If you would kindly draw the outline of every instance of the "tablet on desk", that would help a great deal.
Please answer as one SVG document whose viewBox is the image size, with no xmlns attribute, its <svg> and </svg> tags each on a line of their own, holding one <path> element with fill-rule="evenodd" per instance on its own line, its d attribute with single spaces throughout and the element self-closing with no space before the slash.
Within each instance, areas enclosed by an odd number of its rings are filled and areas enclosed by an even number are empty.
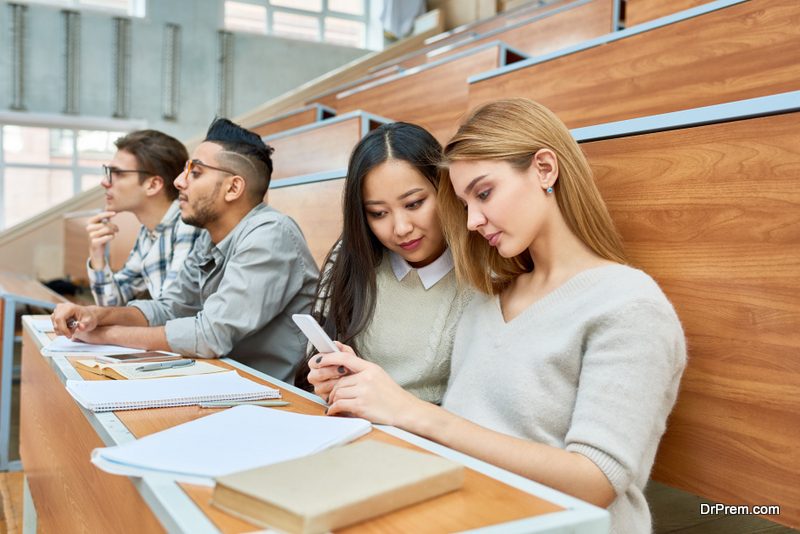
<svg viewBox="0 0 800 534">
<path fill-rule="evenodd" d="M 173 353 L 154 351 L 145 352 L 111 355 L 99 355 L 94 358 L 98 361 L 109 363 L 131 363 L 146 362 L 165 361 L 181 359 L 180 355 Z"/>
</svg>

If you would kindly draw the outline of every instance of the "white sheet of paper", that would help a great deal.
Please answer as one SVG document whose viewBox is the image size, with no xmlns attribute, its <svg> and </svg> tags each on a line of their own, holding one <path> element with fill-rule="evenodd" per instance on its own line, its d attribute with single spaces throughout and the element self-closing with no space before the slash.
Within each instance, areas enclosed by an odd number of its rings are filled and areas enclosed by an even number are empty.
<svg viewBox="0 0 800 534">
<path fill-rule="evenodd" d="M 47 333 L 54 332 L 54 328 L 51 320 L 49 319 L 31 319 L 30 323 L 38 332 Z"/>
<path fill-rule="evenodd" d="M 277 409 L 248 405 L 241 405 L 191 421 L 119 446 L 95 449 L 90 460 L 99 468 L 109 473 L 133 476 L 146 476 L 152 474 L 165 475 L 179 481 L 213 486 L 213 478 L 227 474 L 296 458 L 319 452 L 330 447 L 347 443 L 369 432 L 373 426 L 365 419 L 303 415 Z"/>
<path fill-rule="evenodd" d="M 46 356 L 51 356 L 58 354 L 72 353 L 77 355 L 84 354 L 105 355 L 135 353 L 145 352 L 144 350 L 113 345 L 102 345 L 73 341 L 64 336 L 57 336 L 47 345 L 43 347 L 42 354 Z"/>
</svg>

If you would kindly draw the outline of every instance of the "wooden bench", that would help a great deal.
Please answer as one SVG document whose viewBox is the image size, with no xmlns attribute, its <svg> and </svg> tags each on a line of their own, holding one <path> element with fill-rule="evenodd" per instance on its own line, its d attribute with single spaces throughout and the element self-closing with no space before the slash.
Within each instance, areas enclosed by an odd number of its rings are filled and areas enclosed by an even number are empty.
<svg viewBox="0 0 800 534">
<path fill-rule="evenodd" d="M 316 95 L 308 101 L 313 102 L 330 108 L 336 104 L 336 98 L 338 94 L 347 90 L 369 83 L 373 82 L 381 78 L 400 73 L 403 69 L 398 65 L 388 67 L 384 68 L 350 81 L 339 84 Z"/>
<path fill-rule="evenodd" d="M 460 26 L 426 39 L 425 46 L 371 68 L 370 73 L 392 66 L 400 66 L 407 68 L 427 62 L 426 55 L 435 50 L 455 45 L 461 46 L 492 31 L 504 28 L 520 21 L 529 19 L 575 0 L 560 0 L 555 2 L 547 3 L 540 1 L 533 1 L 511 10 L 500 13 L 492 17 Z"/>
<path fill-rule="evenodd" d="M 398 64 L 405 69 L 447 57 L 478 45 L 497 40 L 531 57 L 556 51 L 609 33 L 617 29 L 617 21 L 616 0 L 574 0 L 540 12 L 533 16 L 477 36 L 465 42 L 459 42 L 431 50 L 423 54 L 417 54 Z"/>
<path fill-rule="evenodd" d="M 795 0 L 725 0 L 700 6 L 668 20 L 628 29 L 563 52 L 522 62 L 507 69 L 485 74 L 470 80 L 469 108 L 490 100 L 513 96 L 528 97 L 550 107 L 570 128 L 721 103 L 800 89 L 797 58 L 800 47 L 800 4 Z"/>
<path fill-rule="evenodd" d="M 308 124 L 321 121 L 335 116 L 335 110 L 320 104 L 312 104 L 284 113 L 251 127 L 250 130 L 261 136 L 266 136 Z"/>
<path fill-rule="evenodd" d="M 797 477 L 800 472 L 800 412 L 797 400 L 800 396 L 800 209 L 800 91 L 706 108 L 573 130 L 594 169 L 595 179 L 621 233 L 632 264 L 649 272 L 659 283 L 677 310 L 688 340 L 689 357 L 678 400 L 659 450 L 653 479 L 726 504 L 781 505 L 781 514 L 767 518 L 794 528 L 800 527 L 800 487 Z"/>
<path fill-rule="evenodd" d="M 629 27 L 660 18 L 690 8 L 708 3 L 712 0 L 672 0 L 668 2 L 661 0 L 626 0 L 625 9 L 625 26 Z"/>
<path fill-rule="evenodd" d="M 346 172 L 346 167 L 335 170 L 293 179 L 278 180 L 272 183 L 268 195 L 270 205 L 290 216 L 299 224 L 318 266 L 321 267 L 325 257 L 342 232 L 342 195 Z"/>
<path fill-rule="evenodd" d="M 11 461 L 10 438 L 12 411 L 12 382 L 14 371 L 14 347 L 20 340 L 16 333 L 16 321 L 18 313 L 25 312 L 17 306 L 32 306 L 50 311 L 59 303 L 68 302 L 63 298 L 34 279 L 14 273 L 0 272 L 0 412 L 0 471 L 20 468 L 19 461 Z"/>
<path fill-rule="evenodd" d="M 264 141 L 276 150 L 272 157 L 274 166 L 272 180 L 275 181 L 287 178 L 317 173 L 346 167 L 351 151 L 361 138 L 374 128 L 393 121 L 358 110 L 349 113 L 341 114 L 335 117 L 264 137 Z"/>
<path fill-rule="evenodd" d="M 467 78 L 471 75 L 488 69 L 510 64 L 523 59 L 525 55 L 517 52 L 500 42 L 485 44 L 447 58 L 418 67 L 339 94 L 334 107 L 339 113 L 361 109 L 398 120 L 416 123 L 426 128 L 442 142 L 454 132 L 460 118 L 467 108 Z"/>
</svg>

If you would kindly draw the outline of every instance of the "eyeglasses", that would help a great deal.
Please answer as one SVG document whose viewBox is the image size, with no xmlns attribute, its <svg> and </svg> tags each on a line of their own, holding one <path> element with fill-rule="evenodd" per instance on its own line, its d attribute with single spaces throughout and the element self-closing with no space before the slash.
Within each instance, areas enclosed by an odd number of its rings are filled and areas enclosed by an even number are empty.
<svg viewBox="0 0 800 534">
<path fill-rule="evenodd" d="M 186 162 L 183 172 L 187 180 L 191 174 L 193 167 L 197 166 L 219 171 L 227 173 L 232 175 L 236 175 L 238 173 L 226 169 L 212 166 L 202 162 L 202 161 L 195 159 Z"/>
<path fill-rule="evenodd" d="M 104 176 L 103 180 L 110 185 L 113 183 L 113 175 L 120 175 L 126 173 L 133 173 L 149 175 L 153 174 L 148 171 L 142 170 L 130 170 L 120 169 L 116 167 L 106 165 L 102 165 Z"/>
</svg>

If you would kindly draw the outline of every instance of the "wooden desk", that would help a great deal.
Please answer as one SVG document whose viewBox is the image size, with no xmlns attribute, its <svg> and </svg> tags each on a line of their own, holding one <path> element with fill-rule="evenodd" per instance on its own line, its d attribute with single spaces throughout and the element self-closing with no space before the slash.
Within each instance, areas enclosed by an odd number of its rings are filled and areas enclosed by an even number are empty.
<svg viewBox="0 0 800 534">
<path fill-rule="evenodd" d="M 28 305 L 46 309 L 53 309 L 57 303 L 68 302 L 64 298 L 49 289 L 34 279 L 13 273 L 0 272 L 0 354 L 2 358 L 0 366 L 0 471 L 19 468 L 19 462 L 11 462 L 10 457 L 9 445 L 12 401 L 11 396 L 13 373 L 14 344 L 18 341 L 15 331 L 17 305 Z"/>
<path fill-rule="evenodd" d="M 95 414 L 80 407 L 64 389 L 65 379 L 103 379 L 80 374 L 65 356 L 46 358 L 39 351 L 47 336 L 35 331 L 25 317 L 23 339 L 22 418 L 21 449 L 26 477 L 26 496 L 25 523 L 39 532 L 192 532 L 247 532 L 258 528 L 210 506 L 211 488 L 160 480 L 154 477 L 132 478 L 107 474 L 95 468 L 89 461 L 92 448 L 119 444 L 211 413 L 196 406 Z M 560 532 L 591 533 L 608 531 L 609 519 L 606 511 L 423 439 L 391 427 L 379 426 L 362 439 L 376 439 L 411 448 L 425 449 L 460 462 L 468 467 L 464 487 L 460 490 L 348 528 L 343 532 L 453 532 L 502 524 L 503 532 Z M 219 365 L 235 368 L 244 376 L 279 388 L 295 412 L 322 415 L 323 405 L 318 398 L 226 358 Z"/>
</svg>

